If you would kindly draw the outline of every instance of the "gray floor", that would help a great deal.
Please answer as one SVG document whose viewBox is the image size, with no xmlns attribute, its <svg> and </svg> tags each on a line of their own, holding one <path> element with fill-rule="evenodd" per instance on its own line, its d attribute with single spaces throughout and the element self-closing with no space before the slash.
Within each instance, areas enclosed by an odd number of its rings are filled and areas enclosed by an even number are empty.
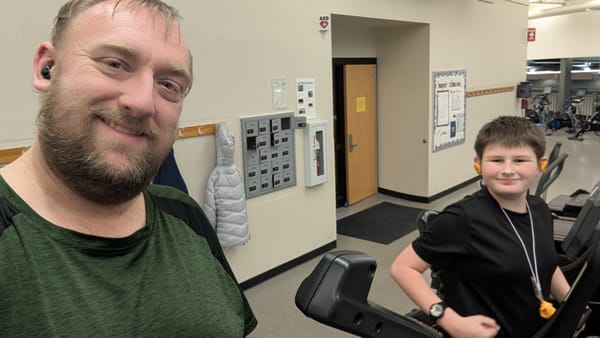
<svg viewBox="0 0 600 338">
<path fill-rule="evenodd" d="M 299 284 L 312 270 L 318 262 L 319 257 L 246 290 L 246 294 L 259 321 L 259 325 L 250 337 L 256 338 L 271 337 L 275 338 L 314 337 L 353 337 L 351 335 L 324 325 L 304 316 L 295 306 L 294 297 Z M 565 131 L 558 131 L 553 135 L 548 137 L 548 150 L 558 141 L 562 142 L 562 152 L 569 155 L 561 175 L 548 190 L 546 199 L 550 200 L 560 194 L 568 194 L 579 188 L 590 189 L 600 178 L 600 158 L 599 154 L 600 138 L 593 133 L 586 133 L 582 142 L 568 140 Z M 378 267 L 368 299 L 398 313 L 405 313 L 412 309 L 413 305 L 389 276 L 389 267 L 398 253 L 415 238 L 416 231 L 388 245 L 384 245 L 340 235 L 338 236 L 336 250 L 345 249 L 363 251 L 377 260 Z M 337 209 L 337 219 L 341 218 L 383 201 L 387 201 L 408 206 L 440 210 L 445 206 L 476 190 L 479 185 L 473 184 L 452 194 L 439 199 L 429 204 L 416 203 L 379 194 L 346 208 Z"/>
</svg>

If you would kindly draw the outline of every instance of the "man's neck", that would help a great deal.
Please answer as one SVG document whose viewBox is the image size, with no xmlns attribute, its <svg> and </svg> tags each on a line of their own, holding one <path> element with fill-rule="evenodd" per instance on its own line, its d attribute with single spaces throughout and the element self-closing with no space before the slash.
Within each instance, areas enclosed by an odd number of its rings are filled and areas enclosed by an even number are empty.
<svg viewBox="0 0 600 338">
<path fill-rule="evenodd" d="M 49 168 L 44 160 L 38 143 L 36 143 L 19 158 L 0 171 L 6 182 L 32 209 L 42 217 L 55 225 L 82 233 L 103 237 L 125 237 L 145 226 L 145 206 L 142 192 L 132 200 L 116 205 L 107 205 L 94 202 L 84 198 L 72 190 Z"/>
</svg>

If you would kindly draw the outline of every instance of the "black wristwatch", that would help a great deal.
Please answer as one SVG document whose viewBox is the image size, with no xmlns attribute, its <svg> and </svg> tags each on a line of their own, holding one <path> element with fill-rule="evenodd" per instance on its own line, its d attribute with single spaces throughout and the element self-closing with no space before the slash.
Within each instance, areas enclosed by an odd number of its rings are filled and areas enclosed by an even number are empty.
<svg viewBox="0 0 600 338">
<path fill-rule="evenodd" d="M 440 302 L 432 304 L 429 310 L 429 318 L 435 322 L 436 321 L 440 319 L 444 314 L 447 307 L 447 305 L 443 302 Z"/>
</svg>

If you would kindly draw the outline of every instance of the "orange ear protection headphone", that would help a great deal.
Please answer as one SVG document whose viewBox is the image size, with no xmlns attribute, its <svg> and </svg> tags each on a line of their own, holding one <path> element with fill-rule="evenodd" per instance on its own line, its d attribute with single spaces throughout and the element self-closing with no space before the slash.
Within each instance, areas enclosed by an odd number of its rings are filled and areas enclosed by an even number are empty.
<svg viewBox="0 0 600 338">
<path fill-rule="evenodd" d="M 481 171 L 482 171 L 480 162 L 474 162 L 473 165 L 474 169 L 478 175 L 481 175 Z"/>
<path fill-rule="evenodd" d="M 539 163 L 540 170 L 541 172 L 545 172 L 548 166 L 548 161 L 547 159 L 544 159 L 540 160 L 540 165 Z"/>
<path fill-rule="evenodd" d="M 540 159 L 539 167 L 541 172 L 545 172 L 548 166 L 548 160 L 546 159 L 542 159 L 541 161 Z M 478 175 L 482 175 L 481 174 L 482 171 L 480 162 L 474 162 L 473 165 L 474 169 Z"/>
</svg>

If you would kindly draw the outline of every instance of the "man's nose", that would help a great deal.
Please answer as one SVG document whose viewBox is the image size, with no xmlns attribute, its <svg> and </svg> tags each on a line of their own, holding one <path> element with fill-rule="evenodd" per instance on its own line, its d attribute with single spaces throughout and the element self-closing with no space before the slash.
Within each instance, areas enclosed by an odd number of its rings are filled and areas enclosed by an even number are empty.
<svg viewBox="0 0 600 338">
<path fill-rule="evenodd" d="M 156 107 L 155 106 L 155 82 L 152 74 L 139 73 L 129 79 L 123 84 L 124 88 L 119 100 L 120 107 L 130 112 L 133 117 L 141 118 L 154 115 Z"/>
</svg>

